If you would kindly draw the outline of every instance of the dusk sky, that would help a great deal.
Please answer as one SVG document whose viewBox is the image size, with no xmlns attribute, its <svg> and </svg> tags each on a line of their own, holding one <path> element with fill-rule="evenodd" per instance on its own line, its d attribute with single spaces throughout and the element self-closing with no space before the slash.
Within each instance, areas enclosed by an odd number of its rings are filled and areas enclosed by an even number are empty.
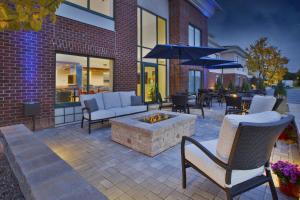
<svg viewBox="0 0 300 200">
<path fill-rule="evenodd" d="M 258 39 L 263 36 L 268 37 L 271 44 L 278 47 L 282 52 L 283 55 L 290 59 L 288 66 L 290 71 L 294 72 L 300 70 L 300 0 L 249 0 L 251 1 L 243 0 L 217 0 L 223 10 L 216 13 L 213 17 L 209 19 L 209 32 L 215 37 L 215 41 L 222 45 L 238 45 L 244 48 L 248 47 Z"/>
</svg>

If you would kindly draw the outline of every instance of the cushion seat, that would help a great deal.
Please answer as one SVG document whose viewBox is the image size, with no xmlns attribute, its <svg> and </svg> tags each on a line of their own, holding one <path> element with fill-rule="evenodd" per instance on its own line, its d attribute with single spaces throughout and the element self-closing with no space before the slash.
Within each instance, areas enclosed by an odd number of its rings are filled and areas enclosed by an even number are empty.
<svg viewBox="0 0 300 200">
<path fill-rule="evenodd" d="M 141 112 L 147 111 L 147 106 L 145 105 L 142 105 L 138 106 L 129 106 L 125 107 L 115 108 L 108 109 L 108 111 L 114 112 L 116 116 L 128 115 L 131 114 Z"/>
<path fill-rule="evenodd" d="M 97 110 L 99 111 L 92 112 L 91 115 L 91 120 L 99 120 L 104 119 L 111 118 L 116 116 L 115 112 L 114 112 L 107 110 Z M 87 119 L 89 119 L 89 117 L 88 113 L 84 113 L 84 117 Z"/>
<path fill-rule="evenodd" d="M 231 187 L 238 184 L 248 180 L 252 178 L 263 174 L 264 172 L 264 166 L 262 166 L 258 168 L 250 170 L 234 170 L 232 171 L 232 175 L 231 184 L 229 185 L 226 184 L 225 181 L 226 170 L 218 165 L 213 161 L 196 146 L 194 144 L 190 144 L 185 146 L 185 156 L 187 160 L 193 164 L 203 172 L 206 174 L 222 187 Z M 217 141 L 219 140 L 209 140 L 211 141 L 201 142 L 201 143 L 204 147 L 208 149 L 211 153 L 217 156 L 216 151 L 217 145 Z"/>
</svg>

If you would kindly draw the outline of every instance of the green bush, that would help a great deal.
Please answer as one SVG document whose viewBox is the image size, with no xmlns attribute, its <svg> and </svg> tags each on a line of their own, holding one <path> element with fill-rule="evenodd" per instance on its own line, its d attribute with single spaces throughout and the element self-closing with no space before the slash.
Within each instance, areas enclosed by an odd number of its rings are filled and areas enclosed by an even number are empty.
<svg viewBox="0 0 300 200">
<path fill-rule="evenodd" d="M 222 82 L 221 79 L 220 75 L 217 79 L 217 80 L 215 84 L 215 90 L 219 90 L 223 88 Z"/>
</svg>

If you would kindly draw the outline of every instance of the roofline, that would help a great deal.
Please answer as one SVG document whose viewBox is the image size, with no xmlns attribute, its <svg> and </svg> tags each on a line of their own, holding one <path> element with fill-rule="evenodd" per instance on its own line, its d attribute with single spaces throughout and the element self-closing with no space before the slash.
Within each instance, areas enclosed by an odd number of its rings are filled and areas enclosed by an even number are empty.
<svg viewBox="0 0 300 200">
<path fill-rule="evenodd" d="M 239 46 L 237 45 L 224 45 L 226 46 L 222 46 L 228 50 L 223 51 L 226 52 L 233 51 L 237 51 L 244 56 L 246 56 L 247 52 L 246 54 L 246 51 Z"/>
<path fill-rule="evenodd" d="M 214 0 L 188 0 L 191 4 L 197 8 L 202 14 L 209 18 L 213 16 L 216 10 L 222 10 L 221 6 Z"/>
</svg>

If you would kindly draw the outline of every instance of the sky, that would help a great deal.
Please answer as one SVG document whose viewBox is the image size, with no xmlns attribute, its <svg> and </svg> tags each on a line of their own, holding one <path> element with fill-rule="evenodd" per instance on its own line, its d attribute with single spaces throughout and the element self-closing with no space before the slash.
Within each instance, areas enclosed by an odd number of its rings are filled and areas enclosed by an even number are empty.
<svg viewBox="0 0 300 200">
<path fill-rule="evenodd" d="M 300 0 L 216 0 L 222 8 L 222 10 L 216 12 L 214 16 L 209 19 L 209 33 L 213 35 L 216 42 L 217 42 L 221 45 L 238 45 L 243 48 L 248 47 L 261 37 L 268 37 L 270 44 L 276 46 L 281 50 L 282 54 L 290 60 L 288 65 L 289 71 L 294 72 L 300 70 Z"/>
</svg>

